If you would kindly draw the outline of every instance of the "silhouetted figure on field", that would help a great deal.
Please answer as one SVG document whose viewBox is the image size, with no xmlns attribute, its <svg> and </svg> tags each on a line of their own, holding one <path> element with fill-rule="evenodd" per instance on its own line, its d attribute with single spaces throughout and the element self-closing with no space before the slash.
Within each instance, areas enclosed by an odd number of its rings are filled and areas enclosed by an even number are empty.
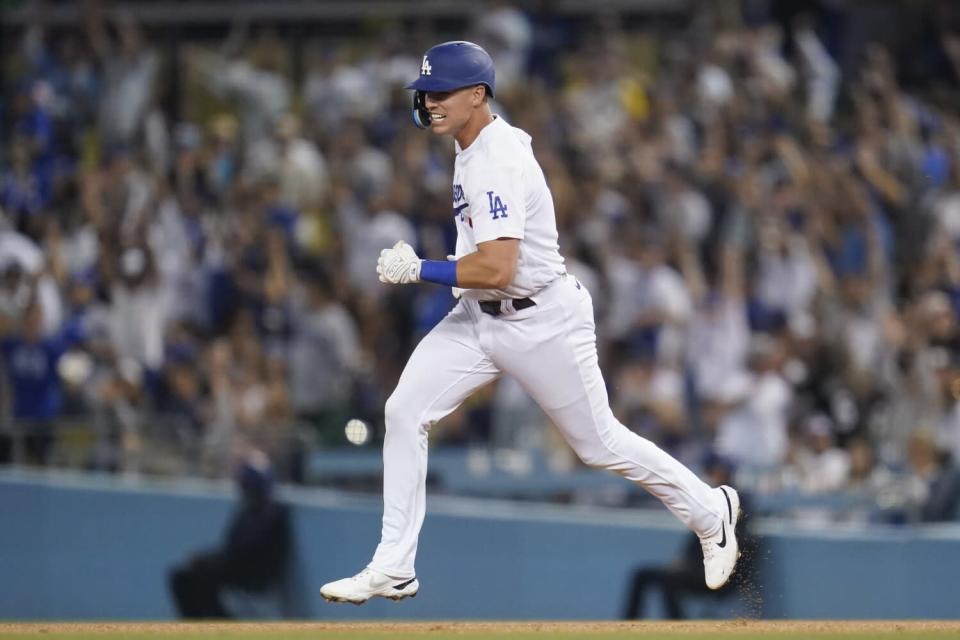
<svg viewBox="0 0 960 640">
<path fill-rule="evenodd" d="M 170 590 L 180 616 L 184 618 L 231 618 L 230 613 L 224 607 L 221 598 L 223 587 L 232 587 L 251 592 L 264 591 L 284 580 L 291 544 L 291 532 L 288 506 L 274 500 L 272 494 L 273 478 L 269 462 L 264 454 L 255 451 L 238 470 L 236 478 L 241 492 L 241 502 L 231 520 L 222 544 L 219 548 L 195 554 L 183 564 L 174 568 L 169 575 Z"/>
</svg>

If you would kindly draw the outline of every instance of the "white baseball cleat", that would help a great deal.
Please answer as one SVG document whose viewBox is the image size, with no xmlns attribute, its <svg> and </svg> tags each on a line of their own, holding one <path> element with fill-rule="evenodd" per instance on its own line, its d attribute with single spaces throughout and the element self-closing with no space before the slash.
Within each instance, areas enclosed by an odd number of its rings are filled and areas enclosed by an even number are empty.
<svg viewBox="0 0 960 640">
<path fill-rule="evenodd" d="M 721 588 L 726 584 L 734 572 L 740 552 L 736 535 L 736 526 L 741 513 L 739 496 L 735 490 L 725 485 L 718 488 L 725 500 L 725 516 L 722 521 L 720 531 L 712 537 L 700 539 L 704 557 L 705 580 L 708 587 L 714 590 Z"/>
<path fill-rule="evenodd" d="M 349 602 L 355 604 L 362 604 L 372 597 L 379 596 L 397 601 L 407 597 L 415 597 L 419 588 L 419 584 L 416 578 L 395 579 L 373 569 L 367 568 L 354 576 L 328 583 L 322 586 L 320 592 L 322 597 L 331 602 Z"/>
</svg>

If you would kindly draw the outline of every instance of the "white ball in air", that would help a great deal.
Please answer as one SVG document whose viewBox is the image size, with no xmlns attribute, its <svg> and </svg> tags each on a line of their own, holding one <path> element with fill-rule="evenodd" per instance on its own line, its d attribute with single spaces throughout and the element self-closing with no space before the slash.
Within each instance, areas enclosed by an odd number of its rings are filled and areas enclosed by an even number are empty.
<svg viewBox="0 0 960 640">
<path fill-rule="evenodd" d="M 367 424 L 362 420 L 354 418 L 347 422 L 345 428 L 345 434 L 348 441 L 352 444 L 359 446 L 365 444 L 370 440 L 371 432 Z"/>
</svg>

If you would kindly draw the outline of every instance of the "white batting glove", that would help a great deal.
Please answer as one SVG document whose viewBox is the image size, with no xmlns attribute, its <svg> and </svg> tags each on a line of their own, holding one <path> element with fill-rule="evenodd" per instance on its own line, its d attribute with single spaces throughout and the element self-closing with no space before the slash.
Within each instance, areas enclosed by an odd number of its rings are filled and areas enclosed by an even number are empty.
<svg viewBox="0 0 960 640">
<path fill-rule="evenodd" d="M 421 261 L 411 246 L 400 239 L 392 248 L 383 249 L 380 254 L 377 265 L 377 272 L 380 282 L 394 284 L 406 284 L 416 282 L 420 280 Z"/>
</svg>

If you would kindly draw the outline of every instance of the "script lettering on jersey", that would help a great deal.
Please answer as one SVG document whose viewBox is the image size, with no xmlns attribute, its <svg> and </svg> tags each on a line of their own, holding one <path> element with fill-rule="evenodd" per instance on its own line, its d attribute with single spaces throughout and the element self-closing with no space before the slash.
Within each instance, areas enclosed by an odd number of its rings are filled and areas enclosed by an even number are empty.
<svg viewBox="0 0 960 640">
<path fill-rule="evenodd" d="M 507 217 L 507 208 L 499 196 L 496 195 L 492 190 L 487 192 L 491 216 L 494 220 Z"/>
<path fill-rule="evenodd" d="M 458 216 L 461 222 L 465 222 L 463 211 L 468 207 L 468 203 L 465 200 L 464 191 L 462 185 L 458 184 L 453 184 L 453 212 L 455 216 Z M 462 202 L 462 204 L 457 204 Z"/>
</svg>

